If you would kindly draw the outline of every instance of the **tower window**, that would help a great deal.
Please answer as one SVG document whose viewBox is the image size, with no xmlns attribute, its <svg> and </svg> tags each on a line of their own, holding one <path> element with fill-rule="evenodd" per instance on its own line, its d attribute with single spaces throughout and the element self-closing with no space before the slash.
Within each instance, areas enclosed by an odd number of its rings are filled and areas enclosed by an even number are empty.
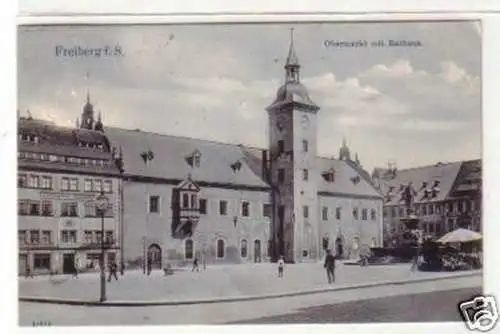
<svg viewBox="0 0 500 334">
<path fill-rule="evenodd" d="M 322 219 L 323 221 L 327 221 L 328 219 L 328 207 L 323 207 L 322 210 Z"/>
<path fill-rule="evenodd" d="M 284 153 L 285 150 L 284 145 L 284 141 L 282 140 L 278 140 L 278 153 L 279 155 L 283 153 Z"/>
<path fill-rule="evenodd" d="M 207 200 L 205 199 L 199 199 L 199 210 L 200 214 L 206 214 L 207 212 Z"/>
<path fill-rule="evenodd" d="M 306 140 L 302 140 L 302 148 L 303 152 L 308 152 L 308 141 Z"/>
<path fill-rule="evenodd" d="M 336 210 L 336 219 L 339 220 L 341 219 L 341 207 L 337 207 Z"/>
<path fill-rule="evenodd" d="M 219 214 L 222 215 L 227 215 L 227 203 L 228 205 L 227 201 L 223 200 L 222 199 L 219 203 Z"/>
<path fill-rule="evenodd" d="M 308 181 L 308 169 L 303 169 L 303 179 L 304 181 Z"/>
<path fill-rule="evenodd" d="M 304 218 L 308 218 L 309 216 L 309 207 L 307 206 L 303 206 L 303 214 Z"/>
<path fill-rule="evenodd" d="M 159 201 L 160 197 L 158 196 L 150 196 L 149 203 L 149 212 L 152 213 L 158 213 L 159 211 Z"/>
<path fill-rule="evenodd" d="M 243 217 L 247 217 L 249 216 L 250 204 L 249 202 L 242 202 L 242 215 Z"/>
<path fill-rule="evenodd" d="M 279 169 L 278 170 L 278 183 L 283 184 L 285 181 L 285 170 L 281 168 Z"/>
</svg>

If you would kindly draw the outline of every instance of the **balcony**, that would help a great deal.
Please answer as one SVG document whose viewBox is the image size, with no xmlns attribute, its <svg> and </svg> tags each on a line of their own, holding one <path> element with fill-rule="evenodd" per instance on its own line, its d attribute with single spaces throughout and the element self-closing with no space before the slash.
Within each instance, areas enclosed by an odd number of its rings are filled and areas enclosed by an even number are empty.
<svg viewBox="0 0 500 334">
<path fill-rule="evenodd" d="M 112 238 L 109 238 L 104 241 L 104 245 L 101 244 L 100 240 L 88 241 L 80 244 L 78 247 L 81 250 L 100 250 L 102 246 L 103 246 L 104 249 L 119 249 L 119 247 L 116 239 Z"/>
<path fill-rule="evenodd" d="M 52 241 L 38 242 L 31 242 L 23 241 L 19 240 L 19 249 L 22 250 L 43 250 L 54 249 L 56 244 Z"/>
</svg>

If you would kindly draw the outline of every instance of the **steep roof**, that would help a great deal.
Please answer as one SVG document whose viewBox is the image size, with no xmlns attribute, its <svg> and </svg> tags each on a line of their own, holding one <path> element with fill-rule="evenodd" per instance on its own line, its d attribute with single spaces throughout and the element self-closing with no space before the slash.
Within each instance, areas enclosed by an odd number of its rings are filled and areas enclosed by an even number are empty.
<svg viewBox="0 0 500 334">
<path fill-rule="evenodd" d="M 126 174 L 140 176 L 154 177 L 168 179 L 181 180 L 187 178 L 190 174 L 193 181 L 202 181 L 214 183 L 261 187 L 269 187 L 249 166 L 243 147 L 234 145 L 190 138 L 172 136 L 118 128 L 106 127 L 105 132 L 113 146 L 121 146 L 123 150 L 124 168 Z M 191 157 L 196 150 L 200 153 L 200 167 L 191 167 L 188 163 L 187 158 Z M 146 165 L 140 153 L 150 150 L 154 153 L 154 158 Z M 233 169 L 232 165 L 238 162 L 242 163 L 237 169 Z"/>
<path fill-rule="evenodd" d="M 334 171 L 334 182 L 327 182 L 323 177 L 319 177 L 318 191 L 321 192 L 336 193 L 350 195 L 382 197 L 382 196 L 366 179 L 364 175 L 361 175 L 360 171 L 354 168 L 345 161 L 333 159 L 318 157 L 318 166 L 320 173 L 332 170 Z"/>
<path fill-rule="evenodd" d="M 105 133 L 113 146 L 121 146 L 123 150 L 124 168 L 126 174 L 131 175 L 180 180 L 184 179 L 190 175 L 193 181 L 201 181 L 220 184 L 227 184 L 270 188 L 264 178 L 262 158 L 264 149 L 255 148 L 197 139 L 116 128 L 105 128 Z M 326 192 L 339 194 L 382 197 L 375 188 L 361 176 L 358 171 L 350 166 L 345 161 L 323 158 L 318 158 L 318 165 L 320 173 L 324 172 L 332 168 L 335 170 L 335 182 L 327 182 L 320 175 L 318 192 Z M 191 167 L 186 159 L 192 156 L 194 152 L 200 152 L 200 167 Z M 149 150 L 153 152 L 154 157 L 147 168 L 140 154 Z M 357 176 L 361 177 L 358 182 L 351 181 Z M 233 169 L 235 163 L 241 163 L 237 169 Z"/>
<path fill-rule="evenodd" d="M 399 191 L 402 185 L 407 185 L 411 182 L 417 194 L 415 197 L 415 203 L 423 203 L 441 201 L 445 200 L 450 192 L 460 170 L 462 162 L 453 162 L 451 163 L 443 163 L 427 166 L 394 171 L 394 178 L 389 177 L 381 178 L 379 182 L 382 194 L 385 196 L 389 193 L 390 187 L 393 187 L 392 196 L 384 202 L 387 205 L 399 205 L 401 197 Z M 439 181 L 439 190 L 434 198 L 426 199 L 423 198 L 424 190 L 422 187 L 424 182 L 427 182 L 429 190 L 432 187 L 435 181 Z"/>
</svg>

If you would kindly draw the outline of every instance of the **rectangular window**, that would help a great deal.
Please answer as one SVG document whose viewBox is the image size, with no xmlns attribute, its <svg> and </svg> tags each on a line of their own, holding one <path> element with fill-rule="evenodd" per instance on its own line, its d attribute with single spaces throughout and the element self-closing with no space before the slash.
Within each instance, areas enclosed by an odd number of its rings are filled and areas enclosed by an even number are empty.
<svg viewBox="0 0 500 334">
<path fill-rule="evenodd" d="M 108 203 L 108 205 L 106 211 L 104 213 L 104 217 L 105 217 L 109 218 L 114 217 L 114 212 L 113 205 L 112 203 Z"/>
<path fill-rule="evenodd" d="M 95 236 L 94 243 L 96 243 L 100 244 L 102 240 L 102 235 L 101 231 L 96 231 L 94 235 Z"/>
<path fill-rule="evenodd" d="M 105 238 L 105 242 L 109 244 L 113 244 L 114 242 L 114 232 L 112 231 L 106 231 Z"/>
<path fill-rule="evenodd" d="M 30 200 L 18 200 L 18 215 L 22 215 L 21 216 L 25 215 L 29 215 L 30 206 L 29 201 Z"/>
<path fill-rule="evenodd" d="M 19 188 L 23 188 L 27 187 L 27 175 L 25 174 L 19 174 L 18 177 L 18 186 Z"/>
<path fill-rule="evenodd" d="M 30 233 L 30 243 L 33 244 L 39 244 L 40 242 L 40 234 L 38 230 L 31 230 Z"/>
<path fill-rule="evenodd" d="M 100 180 L 93 180 L 93 191 L 96 192 L 101 192 L 102 190 L 102 181 Z"/>
<path fill-rule="evenodd" d="M 358 208 L 353 208 L 353 218 L 357 220 L 358 218 Z"/>
<path fill-rule="evenodd" d="M 84 240 L 85 244 L 92 244 L 93 242 L 93 232 L 89 230 L 85 230 L 87 231 L 84 231 Z"/>
<path fill-rule="evenodd" d="M 283 154 L 285 150 L 284 145 L 284 141 L 282 140 L 278 140 L 278 155 L 282 154 L 282 152 Z"/>
<path fill-rule="evenodd" d="M 428 213 L 429 211 L 429 215 L 433 215 L 434 213 L 434 206 L 435 205 L 431 204 L 429 206 Z"/>
<path fill-rule="evenodd" d="M 76 243 L 77 241 L 77 235 L 76 230 L 65 230 L 61 231 L 61 239 L 62 243 Z"/>
<path fill-rule="evenodd" d="M 199 210 L 200 214 L 207 214 L 207 200 L 205 199 L 201 199 L 200 197 L 199 202 Z"/>
<path fill-rule="evenodd" d="M 242 202 L 241 205 L 241 213 L 243 217 L 248 217 L 250 214 L 250 203 L 248 202 Z"/>
<path fill-rule="evenodd" d="M 84 191 L 87 192 L 91 192 L 92 190 L 92 180 L 90 179 L 85 179 L 84 182 Z"/>
<path fill-rule="evenodd" d="M 42 232 L 42 244 L 46 245 L 50 245 L 52 241 L 51 238 L 51 231 L 47 230 L 43 231 Z"/>
<path fill-rule="evenodd" d="M 285 208 L 285 206 L 284 205 L 280 205 L 278 209 L 278 218 L 280 223 L 284 222 Z"/>
<path fill-rule="evenodd" d="M 156 195 L 154 196 L 150 196 L 149 203 L 149 212 L 152 213 L 158 213 L 160 212 L 159 203 L 160 197 Z"/>
<path fill-rule="evenodd" d="M 85 211 L 85 217 L 96 217 L 97 215 L 96 205 L 93 203 L 85 203 L 84 209 Z"/>
<path fill-rule="evenodd" d="M 263 204 L 263 216 L 266 217 L 271 217 L 272 213 L 272 208 L 271 204 Z"/>
<path fill-rule="evenodd" d="M 362 220 L 367 220 L 368 218 L 367 210 L 368 209 L 364 208 L 362 210 Z"/>
<path fill-rule="evenodd" d="M 39 186 L 39 176 L 35 175 L 29 175 L 28 182 L 28 187 L 33 188 L 38 188 Z"/>
<path fill-rule="evenodd" d="M 40 202 L 38 201 L 29 201 L 29 215 L 35 216 L 39 216 L 40 214 Z"/>
<path fill-rule="evenodd" d="M 37 270 L 50 270 L 51 268 L 51 259 L 50 254 L 34 254 L 33 260 L 34 262 L 34 269 Z"/>
<path fill-rule="evenodd" d="M 68 202 L 64 203 L 61 203 L 61 216 L 68 217 L 77 217 L 78 215 L 78 206 L 76 202 Z"/>
<path fill-rule="evenodd" d="M 400 217 L 404 217 L 405 215 L 405 209 L 402 207 L 400 207 L 399 210 L 399 215 Z"/>
<path fill-rule="evenodd" d="M 285 170 L 281 168 L 279 169 L 278 170 L 278 182 L 279 184 L 283 184 L 285 181 Z"/>
<path fill-rule="evenodd" d="M 69 189 L 69 178 L 63 177 L 61 180 L 61 190 L 66 191 L 70 190 Z"/>
<path fill-rule="evenodd" d="M 227 203 L 228 205 L 227 201 L 223 200 L 222 200 L 220 201 L 219 202 L 219 214 L 222 215 L 227 215 Z"/>
<path fill-rule="evenodd" d="M 111 193 L 112 191 L 112 181 L 110 180 L 105 180 L 103 184 L 103 191 L 107 193 Z"/>
<path fill-rule="evenodd" d="M 185 193 L 183 194 L 182 195 L 182 208 L 189 208 L 189 194 Z"/>
<path fill-rule="evenodd" d="M 42 200 L 42 216 L 53 216 L 53 204 L 51 200 Z"/>
<path fill-rule="evenodd" d="M 303 179 L 304 181 L 308 181 L 308 169 L 303 169 Z"/>
<path fill-rule="evenodd" d="M 303 206 L 303 216 L 304 218 L 308 218 L 309 216 L 309 207 L 307 206 Z"/>
<path fill-rule="evenodd" d="M 341 219 L 341 207 L 337 207 L 336 210 L 336 219 L 339 220 Z"/>
<path fill-rule="evenodd" d="M 69 182 L 70 182 L 70 190 L 73 191 L 78 191 L 79 187 L 78 186 L 78 178 L 71 178 Z"/>
<path fill-rule="evenodd" d="M 427 215 L 427 206 L 426 205 L 422 205 L 422 215 L 425 215 L 423 216 Z"/>
<path fill-rule="evenodd" d="M 371 209 L 371 220 L 376 220 L 376 211 L 375 209 Z"/>
<path fill-rule="evenodd" d="M 308 152 L 308 141 L 306 140 L 302 140 L 302 148 L 303 152 Z"/>
<path fill-rule="evenodd" d="M 323 221 L 327 221 L 328 219 L 328 207 L 323 207 L 322 210 L 322 219 Z"/>
<path fill-rule="evenodd" d="M 48 176 L 43 176 L 41 180 L 41 188 L 46 189 L 52 189 L 52 177 Z"/>
<path fill-rule="evenodd" d="M 24 245 L 26 244 L 28 240 L 27 239 L 27 231 L 25 230 L 18 230 L 18 239 L 19 245 Z"/>
</svg>

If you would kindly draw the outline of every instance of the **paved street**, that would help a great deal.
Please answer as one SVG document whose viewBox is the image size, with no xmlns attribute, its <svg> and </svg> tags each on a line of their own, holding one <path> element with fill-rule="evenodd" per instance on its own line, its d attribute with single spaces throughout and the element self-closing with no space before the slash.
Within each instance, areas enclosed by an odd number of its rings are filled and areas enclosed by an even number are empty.
<svg viewBox="0 0 500 334">
<path fill-rule="evenodd" d="M 186 305 L 180 306 L 128 307 L 98 307 L 27 303 L 19 303 L 19 321 L 21 326 L 32 326 L 33 322 L 49 322 L 54 326 L 113 325 L 220 324 L 239 322 L 249 323 L 270 322 L 319 322 L 406 321 L 419 317 L 411 314 L 411 309 L 425 309 L 417 312 L 426 321 L 432 320 L 439 321 L 458 319 L 451 314 L 456 308 L 456 301 L 479 290 L 483 279 L 479 276 L 449 279 L 442 281 L 432 281 L 398 285 L 392 285 L 354 290 L 337 291 L 311 295 L 242 302 Z M 409 295 L 420 295 L 397 299 L 381 299 L 380 298 Z M 437 291 L 458 290 L 462 291 L 441 294 Z M 348 303 L 368 299 L 372 300 L 368 302 L 350 304 Z M 332 317 L 330 313 L 337 314 L 346 308 L 350 312 L 342 311 L 338 317 Z M 311 314 L 309 320 L 299 313 L 307 314 Z M 324 309 L 316 307 L 323 305 L 330 305 Z M 378 303 L 372 299 L 379 299 Z M 428 292 L 436 292 L 435 295 Z"/>
<path fill-rule="evenodd" d="M 125 277 L 119 277 L 119 281 L 113 281 L 107 285 L 108 301 L 180 301 L 248 296 L 294 292 L 325 288 L 331 286 L 326 283 L 326 275 L 321 263 L 309 263 L 290 265 L 285 268 L 285 274 L 283 279 L 277 278 L 277 270 L 274 264 L 263 263 L 250 265 L 213 266 L 202 272 L 180 271 L 171 276 L 163 276 L 163 272 L 157 271 L 150 276 L 145 276 L 139 271 L 126 272 Z M 19 296 L 26 296 L 53 297 L 60 298 L 86 300 L 97 300 L 99 295 L 99 277 L 97 273 L 79 275 L 79 279 L 74 279 L 69 276 L 62 276 L 51 278 L 47 276 L 30 279 L 20 278 L 19 283 Z M 410 272 L 410 266 L 405 264 L 401 265 L 390 265 L 366 267 L 350 266 L 339 264 L 336 274 L 337 278 L 334 286 L 346 286 L 359 284 L 424 278 L 443 277 L 450 273 Z"/>
<path fill-rule="evenodd" d="M 300 309 L 295 312 L 284 315 L 260 318 L 236 322 L 234 324 L 278 324 L 301 323 L 361 323 L 384 322 L 458 322 L 463 321 L 457 309 L 458 303 L 481 293 L 481 287 L 424 293 L 372 299 L 336 304 L 330 304 L 304 308 Z"/>
</svg>

